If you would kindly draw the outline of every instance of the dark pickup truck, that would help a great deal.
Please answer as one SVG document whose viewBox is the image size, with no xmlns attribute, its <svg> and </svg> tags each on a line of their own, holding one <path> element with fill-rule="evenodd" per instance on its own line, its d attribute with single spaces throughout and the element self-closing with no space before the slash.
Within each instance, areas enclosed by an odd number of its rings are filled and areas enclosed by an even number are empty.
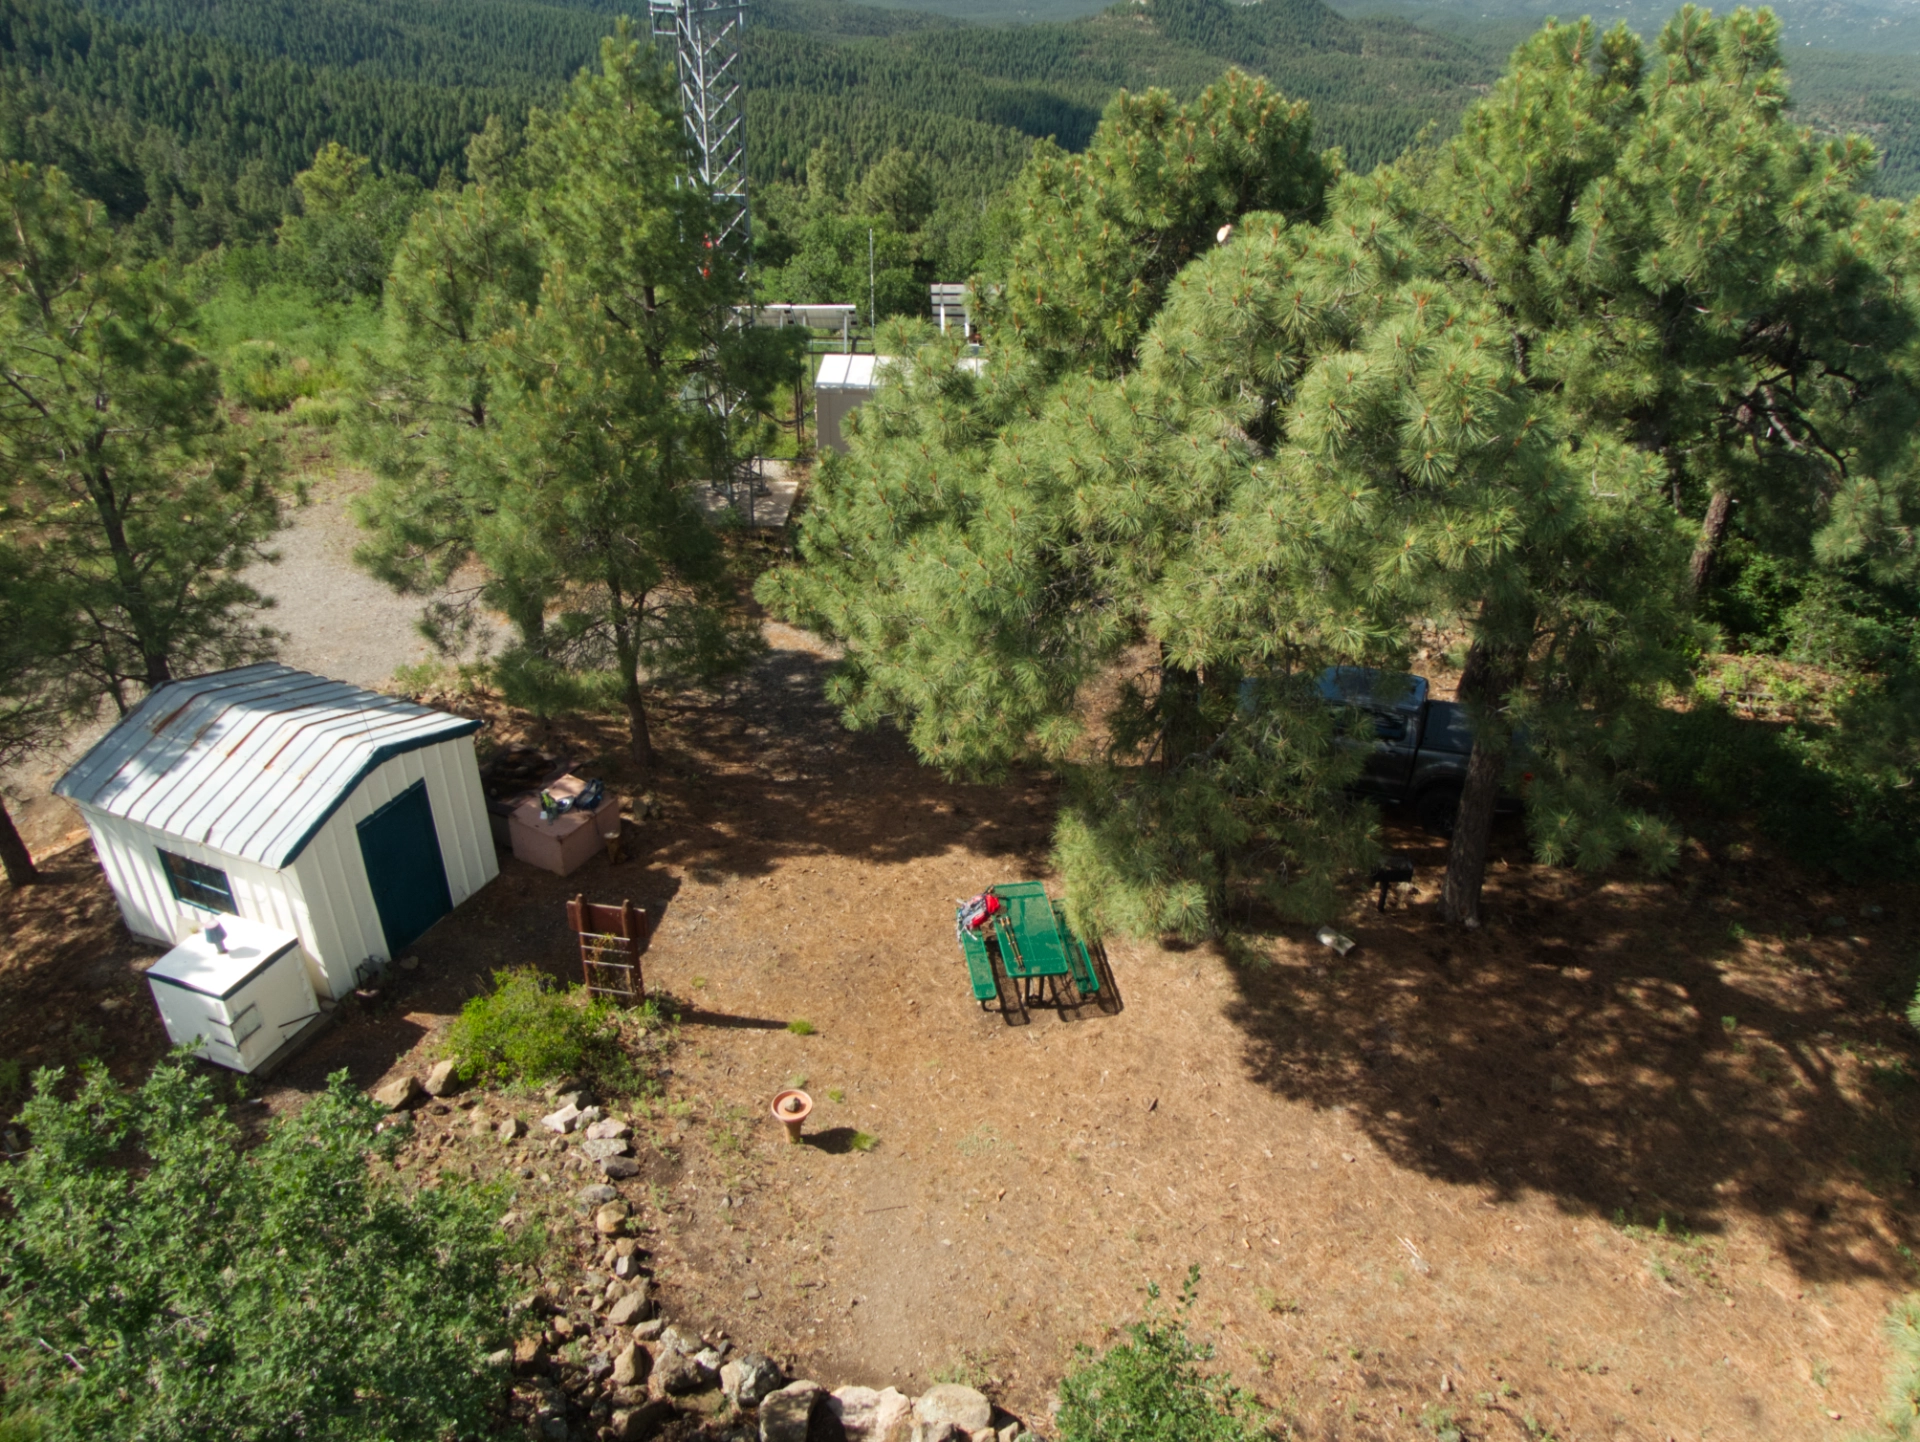
<svg viewBox="0 0 1920 1442">
<path fill-rule="evenodd" d="M 1429 699 L 1429 686 L 1425 678 L 1358 667 L 1332 667 L 1322 673 L 1316 685 L 1331 706 L 1358 709 L 1370 721 L 1374 740 L 1368 746 L 1361 732 L 1341 744 L 1367 746 L 1363 772 L 1355 784 L 1356 790 L 1398 803 L 1411 803 L 1419 823 L 1429 832 L 1448 837 L 1452 832 L 1474 738 L 1466 709 L 1457 703 Z M 1496 809 L 1507 813 L 1520 810 L 1519 799 L 1502 795 Z"/>
</svg>

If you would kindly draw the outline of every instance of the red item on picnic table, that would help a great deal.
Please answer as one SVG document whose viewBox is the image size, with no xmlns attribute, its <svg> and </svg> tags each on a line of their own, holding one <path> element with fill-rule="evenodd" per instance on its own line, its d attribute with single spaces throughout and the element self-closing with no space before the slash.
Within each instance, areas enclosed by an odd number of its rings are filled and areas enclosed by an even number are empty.
<svg viewBox="0 0 1920 1442">
<path fill-rule="evenodd" d="M 1004 909 L 1004 904 L 989 890 L 961 904 L 956 913 L 956 927 L 978 933 L 991 917 Z"/>
</svg>

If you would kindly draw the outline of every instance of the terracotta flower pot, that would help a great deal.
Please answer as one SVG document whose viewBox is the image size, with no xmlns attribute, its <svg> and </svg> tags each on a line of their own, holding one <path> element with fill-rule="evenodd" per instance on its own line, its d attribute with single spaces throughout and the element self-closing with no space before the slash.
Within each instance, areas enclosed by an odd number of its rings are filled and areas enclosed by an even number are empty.
<svg viewBox="0 0 1920 1442">
<path fill-rule="evenodd" d="M 801 1140 L 802 1125 L 811 1111 L 813 1104 L 811 1097 L 804 1090 L 790 1089 L 777 1094 L 772 1105 L 772 1115 L 786 1128 L 788 1141 L 797 1145 Z"/>
</svg>

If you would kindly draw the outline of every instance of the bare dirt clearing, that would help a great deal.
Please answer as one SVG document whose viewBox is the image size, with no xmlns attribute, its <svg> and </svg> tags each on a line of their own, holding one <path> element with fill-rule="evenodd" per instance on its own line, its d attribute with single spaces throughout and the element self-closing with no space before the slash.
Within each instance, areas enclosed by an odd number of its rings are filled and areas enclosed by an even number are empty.
<svg viewBox="0 0 1920 1442">
<path fill-rule="evenodd" d="M 633 899 L 656 917 L 646 979 L 688 1007 L 665 1096 L 644 1122 L 646 1174 L 630 1183 L 671 1315 L 793 1357 L 805 1376 L 913 1389 L 956 1369 L 1038 1419 L 1075 1343 L 1099 1344 L 1139 1309 L 1147 1282 L 1173 1293 L 1191 1261 L 1204 1272 L 1194 1329 L 1307 1437 L 1408 1437 L 1423 1407 L 1446 1408 L 1476 1438 L 1838 1437 L 1877 1409 L 1886 1359 L 1879 1326 L 1889 1301 L 1912 1284 L 1915 1052 L 1892 1006 L 1912 990 L 1911 893 L 1831 891 L 1747 854 L 1695 849 L 1669 881 L 1591 880 L 1528 865 L 1518 833 L 1503 836 L 1480 935 L 1446 931 L 1431 915 L 1441 849 L 1411 831 L 1389 837 L 1421 867 L 1422 898 L 1380 916 L 1358 898 L 1345 927 L 1361 944 L 1344 962 L 1292 931 L 1223 949 L 1112 945 L 1123 1010 L 1009 1027 L 971 1002 L 951 932 L 951 903 L 993 882 L 1043 874 L 1051 785 L 953 786 L 915 765 L 893 735 L 846 735 L 820 697 L 827 660 L 803 634 L 774 627 L 772 654 L 729 695 L 662 708 L 667 760 L 632 862 L 559 879 L 506 859 L 500 879 L 420 942 L 419 964 L 374 1010 L 346 1018 L 275 1082 L 273 1106 L 295 1105 L 341 1065 L 364 1085 L 424 1064 L 452 1015 L 496 967 L 529 963 L 574 976 L 562 898 Z M 55 885 L 0 896 L 0 1043 L 32 1064 L 101 1046 L 137 1067 L 160 1043 L 102 884 L 65 856 Z M 532 739 L 621 784 L 621 731 L 587 724 L 539 731 L 496 714 L 487 740 Z M 585 1179 L 537 1151 L 464 1137 L 431 1145 L 481 1171 L 535 1164 L 521 1189 L 561 1201 Z M 788 1147 L 766 1110 L 775 1091 L 802 1080 L 816 1099 L 810 1146 Z M 101 1013 L 103 973 L 133 1004 Z"/>
</svg>

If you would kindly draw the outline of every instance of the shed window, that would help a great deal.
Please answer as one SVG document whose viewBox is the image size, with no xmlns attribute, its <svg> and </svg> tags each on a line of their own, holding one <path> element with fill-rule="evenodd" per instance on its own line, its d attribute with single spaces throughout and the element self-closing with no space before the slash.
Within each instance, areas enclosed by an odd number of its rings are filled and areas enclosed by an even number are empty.
<svg viewBox="0 0 1920 1442">
<path fill-rule="evenodd" d="M 161 849 L 159 853 L 174 895 L 179 901 L 202 908 L 233 914 L 238 914 L 228 876 L 224 871 Z"/>
</svg>

